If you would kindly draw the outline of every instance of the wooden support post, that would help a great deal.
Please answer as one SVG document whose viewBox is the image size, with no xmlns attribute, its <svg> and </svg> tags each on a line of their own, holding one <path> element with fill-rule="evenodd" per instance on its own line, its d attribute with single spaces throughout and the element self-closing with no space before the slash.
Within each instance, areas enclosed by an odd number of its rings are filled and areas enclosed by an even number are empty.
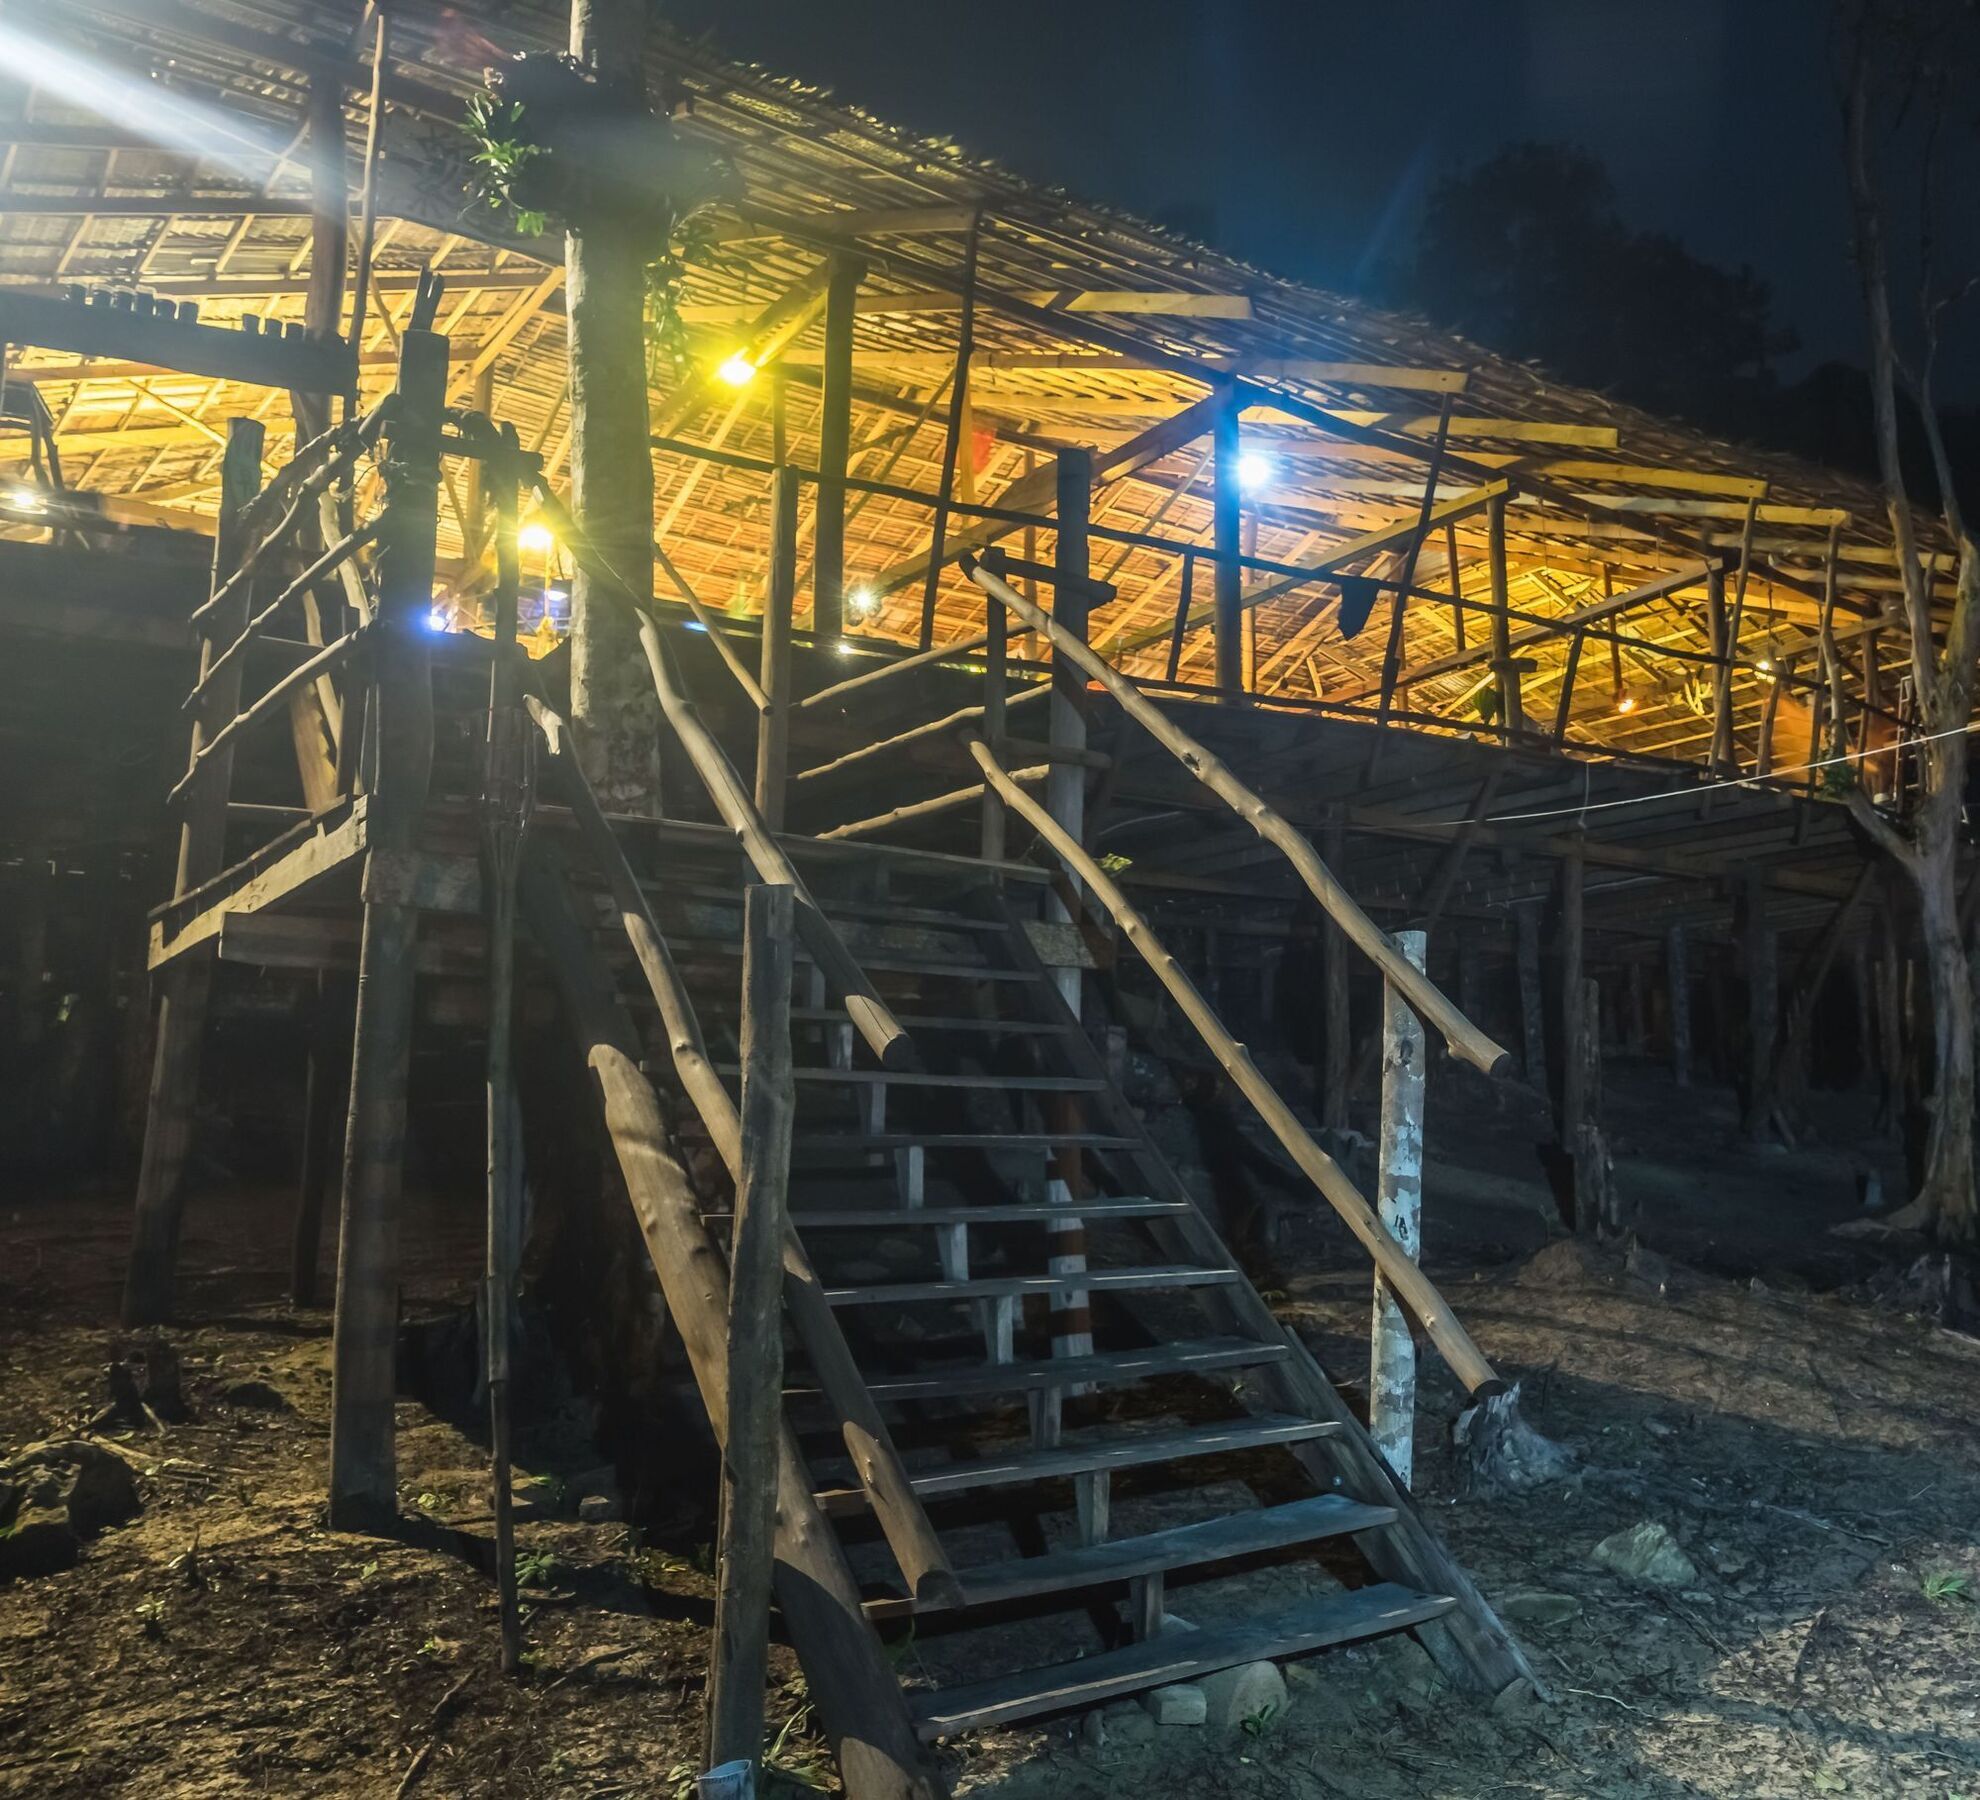
<svg viewBox="0 0 1980 1800">
<path fill-rule="evenodd" d="M 1498 704 L 1498 724 L 1507 732 L 1507 742 L 1517 741 L 1526 728 L 1519 670 L 1516 665 L 1511 642 L 1510 594 L 1506 536 L 1507 494 L 1497 494 L 1487 503 L 1489 566 L 1492 603 L 1492 654 Z"/>
<path fill-rule="evenodd" d="M 986 646 L 983 688 L 982 733 L 994 756 L 1001 762 L 1005 759 L 1007 676 L 1007 620 L 1001 603 L 985 595 Z M 979 853 L 984 861 L 1002 861 L 1006 853 L 1006 812 L 994 789 L 984 784 L 981 813 Z"/>
<path fill-rule="evenodd" d="M 1540 905 L 1537 901 L 1513 908 L 1516 974 L 1522 1032 L 1521 1039 L 1525 1079 L 1530 1087 L 1543 1094 L 1548 1091 L 1544 999 L 1540 949 Z"/>
<path fill-rule="evenodd" d="M 1086 450 L 1068 450 L 1057 458 L 1054 620 L 1081 642 L 1086 640 L 1089 603 L 1090 543 L 1087 530 L 1093 477 L 1092 458 Z M 1084 843 L 1086 770 L 1076 758 L 1088 742 L 1084 675 L 1062 651 L 1054 649 L 1048 737 L 1053 749 L 1073 752 L 1075 759 L 1050 763 L 1044 801 L 1051 818 L 1076 842 Z M 1070 1208 L 1086 1188 L 1078 1150 L 1057 1150 L 1048 1172 L 1047 1199 L 1070 1210 L 1048 1230 L 1048 1269 L 1057 1275 L 1080 1275 L 1086 1270 L 1084 1224 Z M 1089 1296 L 1084 1290 L 1059 1290 L 1051 1300 L 1052 1354 L 1070 1358 L 1093 1353 Z M 1083 972 L 1076 966 L 1054 970 L 1054 979 L 1073 1016 L 1081 1016 Z M 1078 1103 L 1065 1096 L 1047 1101 L 1061 1129 L 1071 1134 L 1079 1129 Z M 1075 914 L 1054 895 L 1046 896 L 1046 916 L 1071 921 Z M 1076 871 L 1067 874 L 1075 900 L 1082 893 Z"/>
<path fill-rule="evenodd" d="M 728 1267 L 702 1220 L 699 1198 L 675 1152 L 669 1122 L 640 1068 L 641 1042 L 606 969 L 574 916 L 565 889 L 534 856 L 522 871 L 521 898 L 524 916 L 549 965 L 603 1108 L 604 1120 L 648 1252 L 719 1445 L 728 1441 Z M 774 1591 L 851 1800 L 940 1800 L 946 1791 L 914 1735 L 899 1682 L 861 1606 L 861 1597 L 834 1532 L 813 1498 L 814 1485 L 791 1428 L 780 1421 L 777 1434 Z"/>
<path fill-rule="evenodd" d="M 754 800 L 769 829 L 783 830 L 788 772 L 789 721 L 792 704 L 791 642 L 796 587 L 798 482 L 796 471 L 780 465 L 772 475 L 769 565 L 762 633 L 760 677 L 763 705 L 758 719 Z"/>
<path fill-rule="evenodd" d="M 769 1617 L 776 1528 L 778 1439 L 781 1422 L 783 1249 L 794 1100 L 789 1038 L 795 931 L 792 889 L 758 883 L 746 889 L 741 1035 L 742 1170 L 731 1237 L 727 1332 L 727 1399 L 729 1430 L 722 1457 L 721 1535 L 710 1677 L 706 1766 L 758 1761 L 762 1753 Z"/>
<path fill-rule="evenodd" d="M 1348 1128 L 1352 1050 L 1350 1031 L 1349 944 L 1345 932 L 1330 916 L 1322 912 L 1320 933 L 1323 951 L 1323 1029 L 1320 1121 L 1325 1130 L 1340 1132 Z M 1345 808 L 1333 808 L 1324 831 L 1326 864 L 1345 881 Z"/>
<path fill-rule="evenodd" d="M 317 1305 L 323 1215 L 333 1170 L 342 1166 L 342 1129 L 348 1109 L 352 1017 L 355 1001 L 347 975 L 334 971 L 319 973 L 310 1019 L 310 1045 L 305 1083 L 304 1122 L 296 1214 L 292 1236 L 291 1291 L 293 1304 L 299 1308 Z"/>
<path fill-rule="evenodd" d="M 1625 1234 L 1628 1222 L 1622 1217 L 1601 1122 L 1602 1079 L 1599 1023 L 1600 995 L 1597 980 L 1586 976 L 1581 983 L 1578 1092 L 1579 1114 L 1570 1144 L 1574 1201 L 1574 1227 L 1578 1235 L 1596 1235 L 1614 1241 Z"/>
<path fill-rule="evenodd" d="M 1242 543 L 1241 406 L 1234 385 L 1223 395 L 1213 419 L 1213 537 L 1215 553 L 1213 637 L 1216 687 L 1223 698 L 1235 698 L 1244 692 L 1242 628 L 1242 569 L 1238 561 Z"/>
<path fill-rule="evenodd" d="M 825 311 L 816 508 L 813 542 L 813 633 L 820 640 L 838 639 L 844 632 L 846 473 L 850 453 L 853 329 L 857 292 L 864 273 L 863 262 L 843 255 L 832 259 Z"/>
<path fill-rule="evenodd" d="M 494 492 L 497 581 L 493 597 L 494 628 L 482 795 L 483 895 L 488 937 L 488 1023 L 485 1056 L 485 1119 L 487 1166 L 484 1286 L 485 1362 L 491 1453 L 491 1491 L 503 1673 L 513 1676 L 521 1672 L 522 1640 L 514 1542 L 511 1377 L 516 1292 L 523 1245 L 523 1161 L 519 1139 L 520 1110 L 512 1072 L 517 874 L 531 807 L 517 639 L 520 572 L 516 468 L 495 463 L 486 471 Z M 507 428 L 509 447 L 516 448 L 512 427 Z"/>
<path fill-rule="evenodd" d="M 1585 1035 L 1599 1030 L 1599 1018 L 1590 1016 L 1584 1005 L 1585 872 L 1581 833 L 1571 835 L 1569 852 L 1560 860 L 1558 875 L 1559 906 L 1557 952 L 1561 1061 L 1556 1119 L 1558 1142 L 1571 1153 L 1584 1115 Z"/>
<path fill-rule="evenodd" d="M 595 570 L 601 564 L 641 601 L 652 595 L 654 494 L 650 445 L 645 328 L 645 239 L 625 221 L 601 218 L 566 234 L 566 325 L 568 344 L 572 513 L 589 549 L 573 576 L 570 681 L 572 722 L 580 757 L 607 811 L 649 815 L 658 809 L 658 709 L 644 672 L 634 623 Z M 618 98 L 638 99 L 642 90 L 647 10 L 642 0 L 572 0 L 569 52 Z"/>
<path fill-rule="evenodd" d="M 1776 1117 L 1795 1106 L 1805 1086 L 1808 1048 L 1816 1009 L 1856 912 L 1877 881 L 1879 863 L 1866 859 L 1848 896 L 1837 907 L 1812 950 L 1808 952 L 1799 969 L 1781 1040 L 1781 1051 L 1774 1065 L 1772 1091 L 1766 1103 L 1766 1117 Z M 1859 1042 L 1868 1047 L 1867 1018 L 1861 1018 Z"/>
<path fill-rule="evenodd" d="M 1413 1261 L 1419 1259 L 1423 1156 L 1426 1040 L 1422 1021 L 1392 985 L 1384 983 L 1382 1079 L 1376 1198 L 1377 1215 Z M 1416 1351 L 1407 1318 L 1378 1268 L 1374 1280 L 1369 1407 L 1369 1434 L 1398 1480 L 1407 1488 L 1413 1481 L 1413 1435 L 1416 1393 Z M 1395 934 L 1396 948 L 1419 968 L 1426 967 L 1426 933 L 1407 930 Z"/>
<path fill-rule="evenodd" d="M 1665 937 L 1665 957 L 1671 1063 L 1674 1085 L 1684 1089 L 1690 1085 L 1693 1056 L 1692 1019 L 1686 931 L 1680 923 L 1668 927 Z"/>
<path fill-rule="evenodd" d="M 1742 958 L 1745 968 L 1747 991 L 1746 1071 L 1743 1086 L 1742 1127 L 1747 1139 L 1758 1142 L 1767 1135 L 1775 1093 L 1774 1066 L 1778 1020 L 1778 972 L 1775 935 L 1768 921 L 1767 891 L 1764 870 L 1755 866 L 1744 883 L 1742 898 Z"/>
<path fill-rule="evenodd" d="M 381 529 L 372 704 L 377 778 L 370 794 L 351 1091 L 347 1124 L 332 1376 L 329 1519 L 335 1529 L 375 1527 L 397 1514 L 394 1424 L 399 1219 L 418 916 L 415 906 L 371 889 L 379 853 L 407 855 L 416 850 L 432 765 L 433 729 L 426 618 L 433 591 L 441 421 L 446 396 L 448 339 L 434 332 L 409 329 L 402 335 L 398 406 L 388 448 L 385 526 Z"/>
<path fill-rule="evenodd" d="M 1706 573 L 1707 620 L 1710 648 L 1715 661 L 1713 681 L 1713 729 L 1709 762 L 1712 771 L 1723 774 L 1736 772 L 1732 707 L 1732 647 L 1723 568 L 1714 564 Z"/>
<path fill-rule="evenodd" d="M 211 959 L 197 953 L 171 963 L 160 979 L 155 1045 L 134 1219 L 134 1237 L 122 1303 L 122 1320 L 128 1327 L 160 1323 L 172 1317 L 173 1283 L 183 1203 L 183 1176 L 191 1139 L 201 1038 L 212 977 Z M 264 428 L 257 420 L 229 419 L 210 590 L 217 595 L 247 551 L 240 514 L 259 487 Z M 233 751 L 218 751 L 222 765 L 185 795 L 173 892 L 176 899 L 222 870 Z M 238 659 L 202 692 L 194 711 L 187 768 L 239 710 L 240 664 Z M 232 598 L 200 620 L 199 680 L 247 624 L 252 583 L 242 582 Z"/>
<path fill-rule="evenodd" d="M 945 565 L 945 543 L 950 507 L 956 495 L 958 459 L 968 454 L 966 439 L 969 429 L 969 366 L 973 347 L 977 265 L 981 219 L 973 221 L 965 243 L 961 284 L 961 306 L 957 354 L 951 385 L 938 490 L 931 531 L 931 552 L 925 578 L 918 647 L 924 651 L 932 647 L 937 599 Z"/>
<path fill-rule="evenodd" d="M 1583 651 L 1584 631 L 1577 630 L 1571 636 L 1558 697 L 1552 737 L 1557 749 L 1565 743 L 1571 716 L 1578 666 Z"/>
</svg>

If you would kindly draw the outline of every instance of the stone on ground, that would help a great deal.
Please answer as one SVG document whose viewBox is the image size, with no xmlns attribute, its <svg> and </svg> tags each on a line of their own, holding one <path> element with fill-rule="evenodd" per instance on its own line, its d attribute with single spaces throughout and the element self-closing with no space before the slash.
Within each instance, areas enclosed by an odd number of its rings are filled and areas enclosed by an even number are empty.
<svg viewBox="0 0 1980 1800">
<path fill-rule="evenodd" d="M 1199 1726 L 1205 1724 L 1208 1714 L 1208 1704 L 1203 1688 L 1195 1683 L 1177 1683 L 1152 1690 L 1146 1697 L 1144 1704 L 1150 1717 L 1156 1725 Z"/>
<path fill-rule="evenodd" d="M 1697 1568 L 1663 1525 L 1647 1520 L 1603 1539 L 1591 1552 L 1591 1560 L 1631 1582 L 1651 1586 L 1679 1588 L 1694 1586 L 1700 1577 Z"/>
<path fill-rule="evenodd" d="M 0 1580 L 43 1574 L 73 1566 L 83 1541 L 134 1516 L 141 1506 L 130 1466 L 120 1454 L 97 1442 L 80 1440 L 51 1440 L 24 1448 L 0 1464 Z"/>
<path fill-rule="evenodd" d="M 1270 1661 L 1257 1661 L 1228 1668 L 1202 1678 L 1198 1684 L 1205 1696 L 1207 1725 L 1233 1727 L 1264 1714 L 1275 1717 L 1286 1709 L 1290 1697 L 1285 1679 L 1276 1664 Z"/>
</svg>

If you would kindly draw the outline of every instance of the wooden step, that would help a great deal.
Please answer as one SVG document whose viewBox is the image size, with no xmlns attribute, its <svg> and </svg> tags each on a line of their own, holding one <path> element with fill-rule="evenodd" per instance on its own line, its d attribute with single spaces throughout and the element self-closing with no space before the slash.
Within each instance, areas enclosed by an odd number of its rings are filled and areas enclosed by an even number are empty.
<svg viewBox="0 0 1980 1800">
<path fill-rule="evenodd" d="M 975 1459 L 907 1470 L 911 1487 L 922 1498 L 939 1498 L 999 1487 L 1302 1443 L 1335 1434 L 1337 1424 L 1282 1415 L 1261 1415 L 1228 1423 L 1137 1432 L 1115 1431 L 1104 1437 L 1045 1448 L 1012 1448 Z M 822 1490 L 815 1497 L 824 1511 L 839 1515 L 862 1510 L 867 1502 L 863 1489 Z"/>
<path fill-rule="evenodd" d="M 1178 1631 L 1062 1665 L 1013 1673 L 966 1686 L 907 1696 L 917 1731 L 925 1739 L 1075 1708 L 1088 1708 L 1123 1695 L 1194 1678 L 1243 1663 L 1296 1655 L 1324 1647 L 1384 1635 L 1442 1616 L 1456 1605 L 1450 1597 L 1423 1594 L 1396 1584 L 1384 1583 L 1331 1594 L 1270 1615 L 1200 1630 Z"/>
<path fill-rule="evenodd" d="M 1364 1504 L 1341 1494 L 1324 1494 L 1281 1505 L 1240 1512 L 1135 1537 L 1117 1539 L 957 1570 L 967 1607 L 1074 1590 L 1161 1571 L 1195 1567 L 1386 1526 L 1397 1517 L 1395 1508 Z"/>
<path fill-rule="evenodd" d="M 836 1209 L 801 1209 L 791 1214 L 791 1223 L 801 1230 L 842 1228 L 885 1229 L 966 1225 L 998 1225 L 1027 1222 L 1155 1217 L 1187 1213 L 1188 1202 L 1134 1197 L 1086 1199 L 1064 1205 L 1039 1202 L 907 1208 L 903 1206 Z M 727 1219 L 730 1214 L 707 1214 L 709 1220 Z"/>
<path fill-rule="evenodd" d="M 793 1155 L 817 1154 L 822 1152 L 869 1153 L 918 1148 L 935 1151 L 968 1150 L 999 1150 L 1017 1152 L 1044 1152 L 1080 1149 L 1127 1149 L 1136 1147 L 1138 1139 L 1098 1133 L 1066 1132 L 1054 1134 L 997 1133 L 887 1133 L 871 1135 L 856 1134 L 806 1133 L 793 1137 Z"/>
<path fill-rule="evenodd" d="M 995 1074 L 896 1072 L 872 1068 L 799 1067 L 792 1070 L 794 1081 L 801 1084 L 885 1086 L 903 1088 L 1090 1093 L 1104 1092 L 1107 1084 L 1101 1079 L 1057 1074 Z M 718 1064 L 718 1074 L 740 1078 L 740 1065 Z"/>
<path fill-rule="evenodd" d="M 1112 1292 L 1228 1285 L 1244 1279 L 1237 1269 L 1177 1265 L 1150 1265 L 1142 1267 L 1086 1270 L 1067 1275 L 1021 1274 L 954 1280 L 914 1281 L 850 1287 L 826 1287 L 825 1297 L 833 1306 L 959 1301 L 1029 1295 L 1057 1295 L 1069 1292 Z"/>
<path fill-rule="evenodd" d="M 1074 1028 L 1063 1022 L 895 1013 L 896 1021 L 911 1034 L 1038 1036 L 1064 1035 Z M 851 1020 L 842 1008 L 792 1007 L 790 1016 L 794 1024 L 825 1026 L 847 1026 Z M 734 1016 L 738 1008 L 732 999 L 712 998 L 697 1004 L 697 1010 L 704 1018 Z M 634 994 L 633 1004 L 641 1004 L 641 996 Z"/>
<path fill-rule="evenodd" d="M 1023 1391 L 1078 1384 L 1121 1384 L 1158 1376 L 1205 1373 L 1221 1369 L 1262 1366 L 1282 1361 L 1290 1354 L 1288 1345 L 1232 1337 L 1178 1342 L 1135 1350 L 1005 1363 L 963 1362 L 897 1375 L 869 1375 L 866 1386 L 876 1399 L 887 1401 L 929 1400 Z"/>
<path fill-rule="evenodd" d="M 856 960 L 868 975 L 892 975 L 1007 983 L 1036 983 L 1035 973 L 1002 966 L 952 960 L 898 956 L 883 952 L 856 954 Z M 689 963 L 697 956 L 715 955 L 740 958 L 743 947 L 739 939 L 683 935 L 669 935 L 667 945 L 678 962 Z M 808 967 L 813 960 L 801 946 L 794 957 L 799 967 Z"/>
</svg>

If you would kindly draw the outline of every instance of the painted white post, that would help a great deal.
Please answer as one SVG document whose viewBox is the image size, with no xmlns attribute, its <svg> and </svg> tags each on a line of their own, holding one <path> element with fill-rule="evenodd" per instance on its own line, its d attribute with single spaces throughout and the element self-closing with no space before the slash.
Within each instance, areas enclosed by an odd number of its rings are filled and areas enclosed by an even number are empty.
<svg viewBox="0 0 1980 1800">
<path fill-rule="evenodd" d="M 1392 984 L 1384 990 L 1382 1076 L 1377 1186 L 1377 1213 L 1414 1261 L 1419 1255 L 1426 1042 L 1422 1021 Z M 1416 1357 L 1408 1319 L 1378 1271 L 1375 1278 L 1371 1340 L 1370 1428 L 1374 1443 L 1405 1487 L 1412 1482 Z M 1419 930 L 1395 933 L 1397 948 L 1418 969 L 1425 968 L 1425 934 Z"/>
</svg>

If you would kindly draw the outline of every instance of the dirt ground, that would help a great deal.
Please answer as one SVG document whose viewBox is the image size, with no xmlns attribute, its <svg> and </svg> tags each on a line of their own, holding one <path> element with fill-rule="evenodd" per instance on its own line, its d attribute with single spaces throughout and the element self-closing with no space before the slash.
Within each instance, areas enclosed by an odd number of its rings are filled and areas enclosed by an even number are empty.
<svg viewBox="0 0 1980 1800">
<path fill-rule="evenodd" d="M 1523 1381 L 1526 1416 L 1577 1458 L 1572 1479 L 1513 1499 L 1454 1501 L 1445 1429 L 1458 1396 L 1426 1366 L 1416 1486 L 1460 1557 L 1514 1618 L 1550 1697 L 1497 1710 L 1447 1689 L 1407 1637 L 1290 1666 L 1290 1708 L 1239 1730 L 1050 1722 L 976 1737 L 946 1753 L 959 1792 L 1034 1800 L 1106 1795 L 1307 1796 L 1980 1796 L 1980 1342 L 1861 1297 L 1864 1280 L 1904 1252 L 1823 1234 L 1852 1213 L 1861 1153 L 1730 1156 L 1723 1100 L 1693 1096 L 1685 1144 L 1656 1161 L 1631 1140 L 1630 1108 L 1660 1105 L 1654 1082 L 1616 1103 L 1625 1177 L 1645 1202 L 1644 1239 L 1677 1261 L 1595 1253 L 1550 1232 L 1532 1167 L 1480 1153 L 1518 1122 L 1446 1106 L 1432 1136 L 1426 1248 L 1436 1274 L 1490 1357 Z M 453 1424 L 411 1398 L 399 1410 L 404 1538 L 389 1543 L 324 1530 L 319 1502 L 327 1435 L 329 1317 L 284 1302 L 286 1198 L 240 1189 L 197 1198 L 189 1215 L 179 1348 L 188 1418 L 109 1433 L 138 1468 L 143 1511 L 87 1544 L 75 1569 L 0 1588 L 0 1796 L 657 1796 L 675 1793 L 695 1752 L 711 1596 L 699 1496 L 683 1496 L 677 1532 L 548 1516 L 522 1524 L 531 1666 L 519 1685 L 497 1675 L 481 1451 Z M 77 1428 L 104 1405 L 128 1201 L 113 1195 L 14 1200 L 0 1224 L 0 1453 Z M 1327 1233 L 1300 1224 L 1278 1251 L 1273 1300 L 1338 1372 L 1365 1361 L 1366 1278 Z M 415 1220 L 413 1304 L 459 1298 L 474 1263 L 471 1210 Z M 1598 1541 L 1645 1520 L 1668 1528 L 1698 1573 L 1675 1589 L 1634 1586 L 1589 1559 Z M 788 1776 L 831 1786 L 794 1657 L 777 1650 L 771 1710 Z M 586 1465 L 588 1412 L 574 1399 L 523 1446 L 555 1513 Z"/>
</svg>

